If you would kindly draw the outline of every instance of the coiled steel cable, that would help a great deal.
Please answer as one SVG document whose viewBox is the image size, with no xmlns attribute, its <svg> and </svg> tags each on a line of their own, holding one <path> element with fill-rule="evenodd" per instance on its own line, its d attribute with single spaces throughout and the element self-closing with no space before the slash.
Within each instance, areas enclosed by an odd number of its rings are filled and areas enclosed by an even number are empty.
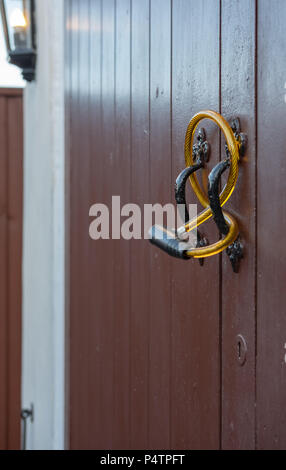
<svg viewBox="0 0 286 470">
<path fill-rule="evenodd" d="M 199 123 L 204 119 L 209 119 L 216 123 L 223 132 L 229 152 L 230 158 L 230 166 L 228 180 L 220 195 L 220 202 L 222 207 L 227 202 L 235 188 L 238 176 L 239 149 L 239 145 L 229 124 L 221 115 L 211 110 L 207 110 L 199 113 L 194 116 L 190 122 L 187 129 L 185 143 L 185 159 L 187 168 L 198 163 L 193 160 L 193 143 L 196 130 Z M 234 242 L 238 236 L 239 230 L 236 220 L 227 212 L 223 210 L 223 214 L 229 227 L 229 231 L 225 238 L 213 244 L 203 247 L 195 248 L 187 251 L 187 256 L 195 258 L 203 258 L 215 255 L 221 252 Z M 186 223 L 184 227 L 184 233 L 190 232 L 203 223 L 212 217 L 212 212 L 209 205 L 209 200 L 207 195 L 200 185 L 195 174 L 190 175 L 190 183 L 199 201 L 205 209 L 195 218 Z"/>
</svg>

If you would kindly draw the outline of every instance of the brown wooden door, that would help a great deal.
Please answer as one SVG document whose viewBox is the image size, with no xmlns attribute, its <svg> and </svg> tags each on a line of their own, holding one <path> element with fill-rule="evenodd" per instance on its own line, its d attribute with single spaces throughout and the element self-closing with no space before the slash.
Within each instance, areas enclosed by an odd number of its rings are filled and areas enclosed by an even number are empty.
<svg viewBox="0 0 286 470">
<path fill-rule="evenodd" d="M 67 256 L 69 323 L 69 444 L 72 449 L 245 449 L 286 447 L 285 415 L 285 303 L 284 299 L 285 255 L 283 240 L 285 213 L 283 191 L 284 165 L 285 78 L 283 74 L 285 43 L 284 27 L 286 16 L 284 0 L 274 0 L 270 9 L 267 0 L 91 0 L 66 0 L 67 132 L 67 158 L 69 245 Z M 184 166 L 184 135 L 190 118 L 202 109 L 214 109 L 229 119 L 239 116 L 243 130 L 248 136 L 248 151 L 241 164 L 237 188 L 227 206 L 238 219 L 244 248 L 244 256 L 239 274 L 233 274 L 226 254 L 208 259 L 202 269 L 196 261 L 184 262 L 171 259 L 143 240 L 108 240 L 92 241 L 89 237 L 89 209 L 96 201 L 110 206 L 112 195 L 121 195 L 121 203 L 172 203 L 175 178 Z M 207 122 L 205 126 L 212 151 L 209 168 L 223 157 L 224 145 L 216 128 Z M 211 221 L 202 228 L 211 242 L 219 236 Z M 243 364 L 239 356 L 239 335 L 247 345 L 246 360 Z M 189 193 L 190 203 L 198 201 Z"/>
<path fill-rule="evenodd" d="M 18 450 L 20 446 L 21 382 L 21 293 L 22 289 L 21 282 L 22 260 L 22 199 L 23 157 L 23 125 L 22 90 L 12 89 L 0 89 L 0 253 L 0 349 L 0 450 Z"/>
</svg>

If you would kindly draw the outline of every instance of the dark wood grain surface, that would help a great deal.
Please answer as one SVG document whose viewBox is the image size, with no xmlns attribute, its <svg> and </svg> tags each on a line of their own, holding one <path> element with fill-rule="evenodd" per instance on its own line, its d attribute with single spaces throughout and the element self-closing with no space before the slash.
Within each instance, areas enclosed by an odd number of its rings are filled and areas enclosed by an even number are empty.
<svg viewBox="0 0 286 470">
<path fill-rule="evenodd" d="M 219 256 L 206 260 L 202 268 L 197 260 L 186 263 L 173 262 L 172 285 L 172 372 L 171 383 L 172 399 L 171 404 L 172 448 L 219 448 L 220 432 L 220 365 L 219 354 L 220 322 L 219 299 Z M 173 183 L 185 164 L 183 151 L 185 134 L 189 120 L 195 113 L 208 108 L 219 111 L 219 28 L 220 14 L 218 2 L 205 0 L 200 2 L 185 0 L 173 2 L 172 91 L 172 177 Z M 219 135 L 214 126 L 204 122 L 212 152 L 209 164 L 213 165 L 218 162 Z M 201 228 L 211 242 L 217 234 L 211 223 Z M 188 190 L 188 199 L 190 203 L 199 203 L 194 195 Z M 198 204 L 198 211 L 202 210 Z"/>
<path fill-rule="evenodd" d="M 272 10 L 269 10 L 269 3 L 264 0 L 258 2 L 258 154 L 257 245 L 258 254 L 257 291 L 257 448 L 262 449 L 286 449 L 286 339 L 286 293 L 285 289 L 286 269 L 286 253 L 283 234 L 286 227 L 286 204 L 284 194 L 286 165 L 285 156 L 286 82 L 284 70 L 286 38 L 284 33 L 286 13 L 286 2 L 275 0 L 272 4 Z"/>
<path fill-rule="evenodd" d="M 256 5 L 252 0 L 245 0 L 241 2 L 233 2 L 223 0 L 222 2 L 221 61 L 221 112 L 229 120 L 239 116 L 242 130 L 248 135 L 247 153 L 240 162 L 238 183 L 236 189 L 227 205 L 239 222 L 241 241 L 244 247 L 244 255 L 239 274 L 234 274 L 227 255 L 223 252 L 222 259 L 222 381 L 222 447 L 226 449 L 252 449 L 255 445 L 255 345 L 256 323 L 256 159 Z M 242 335 L 246 342 L 247 348 L 246 360 L 243 365 L 238 358 L 244 353 L 239 348 L 238 335 Z"/>
<path fill-rule="evenodd" d="M 286 89 L 283 64 L 285 60 L 285 1 L 274 0 L 270 10 L 267 1 L 194 0 L 66 0 L 67 135 L 68 227 L 69 249 L 67 254 L 69 367 L 68 371 L 69 421 L 69 444 L 72 449 L 220 449 L 285 448 L 285 342 L 284 287 L 285 270 L 283 236 L 285 206 L 283 194 L 284 170 L 284 122 Z M 184 135 L 189 120 L 197 112 L 208 108 L 220 112 L 228 119 L 238 116 L 249 140 L 247 153 L 241 162 L 237 188 L 226 206 L 239 222 L 244 255 L 239 274 L 233 274 L 226 253 L 206 260 L 203 269 L 197 261 L 184 262 L 170 259 L 144 240 L 91 240 L 89 236 L 89 209 L 95 203 L 104 203 L 111 207 L 111 196 L 121 196 L 121 203 L 149 204 L 174 202 L 174 181 L 184 166 Z M 224 157 L 224 144 L 214 124 L 203 122 L 211 148 L 210 161 L 200 180 L 206 187 L 208 170 Z M 200 229 L 212 243 L 219 236 L 211 220 Z M 247 345 L 246 361 L 242 364 L 237 335 L 242 335 Z M 198 202 L 188 189 L 188 202 Z M 6 232 L 4 219 L 0 231 L 3 238 Z"/>
<path fill-rule="evenodd" d="M 23 123 L 22 90 L 0 89 L 0 245 L 1 257 L 0 280 L 0 450 L 20 450 L 21 377 L 21 337 L 22 271 L 22 212 L 23 190 Z"/>
</svg>

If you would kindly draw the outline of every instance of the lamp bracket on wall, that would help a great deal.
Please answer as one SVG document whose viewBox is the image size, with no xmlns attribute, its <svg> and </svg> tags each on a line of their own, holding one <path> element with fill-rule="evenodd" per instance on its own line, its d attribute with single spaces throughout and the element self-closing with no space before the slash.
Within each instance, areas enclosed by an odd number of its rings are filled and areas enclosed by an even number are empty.
<svg viewBox="0 0 286 470">
<path fill-rule="evenodd" d="M 22 75 L 24 80 L 30 82 L 34 81 L 35 77 L 36 57 L 36 52 L 30 50 L 25 51 L 11 51 L 9 54 L 9 62 L 14 65 L 22 69 Z"/>
<path fill-rule="evenodd" d="M 36 58 L 37 57 L 36 30 L 35 0 L 17 0 L 16 4 L 14 0 L 0 0 L 0 7 L 4 34 L 8 57 L 8 61 L 12 64 L 22 69 L 22 75 L 25 80 L 29 82 L 35 80 Z"/>
</svg>

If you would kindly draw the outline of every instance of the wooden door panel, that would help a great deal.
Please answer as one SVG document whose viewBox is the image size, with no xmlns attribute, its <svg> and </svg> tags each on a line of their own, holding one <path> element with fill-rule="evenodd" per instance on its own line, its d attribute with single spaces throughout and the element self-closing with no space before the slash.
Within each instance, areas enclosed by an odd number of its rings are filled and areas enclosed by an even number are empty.
<svg viewBox="0 0 286 470">
<path fill-rule="evenodd" d="M 255 65 L 256 49 L 256 4 L 251 0 L 237 2 L 222 0 L 221 40 L 221 110 L 226 119 L 240 118 L 242 130 L 248 135 L 247 153 L 241 160 L 239 167 L 239 176 L 237 186 L 227 206 L 238 220 L 245 255 L 241 262 L 239 274 L 234 274 L 226 252 L 222 256 L 222 399 L 222 448 L 227 449 L 253 449 L 255 445 L 255 346 L 256 324 L 256 300 L 255 296 L 256 282 L 256 104 L 255 97 L 256 75 Z M 238 335 L 242 335 L 247 345 L 246 362 L 242 365 L 238 358 Z M 225 158 L 224 148 L 222 158 Z"/>
<path fill-rule="evenodd" d="M 16 97 L 12 99 L 8 99 L 8 134 L 9 150 L 8 157 L 9 161 L 8 176 L 8 234 L 9 246 L 8 255 L 9 259 L 8 276 L 8 320 L 9 324 L 8 331 L 8 375 L 9 405 L 7 410 L 8 416 L 8 445 L 10 449 L 19 449 L 20 445 L 21 376 L 21 340 L 22 334 L 21 323 L 22 301 L 22 249 L 23 201 L 23 106 L 22 93 L 16 90 Z"/>
<path fill-rule="evenodd" d="M 116 298 L 113 292 L 115 285 L 115 273 L 114 266 L 115 245 L 107 240 L 103 240 L 100 248 L 102 252 L 98 267 L 101 276 L 100 285 L 102 306 L 99 310 L 99 316 L 101 317 L 99 346 L 100 350 L 100 407 L 98 437 L 103 443 L 109 443 L 113 449 L 112 424 L 114 420 L 114 404 L 115 367 L 115 347 L 116 335 L 114 319 L 117 312 L 116 307 Z M 102 180 L 106 184 L 100 184 L 97 200 L 109 206 L 114 191 L 113 184 L 117 176 L 115 172 L 115 148 L 114 144 L 115 136 L 115 21 L 115 0 L 102 1 L 102 9 L 101 13 L 102 23 L 101 61 L 101 139 L 98 147 L 102 168 Z M 94 244 L 90 239 L 90 254 Z M 90 435 L 90 446 L 94 441 L 94 437 Z M 90 332 L 90 340 L 92 345 L 92 332 Z"/>
<path fill-rule="evenodd" d="M 173 192 L 171 160 L 171 117 L 170 113 L 171 91 L 171 1 L 160 0 L 151 3 L 150 18 L 150 160 L 151 167 L 150 175 L 150 197 L 152 204 L 159 203 L 163 205 L 170 203 L 174 197 Z M 150 320 L 149 327 L 150 349 L 150 380 L 149 425 L 149 447 L 156 449 L 168 449 L 171 445 L 171 423 L 170 416 L 171 394 L 170 386 L 171 376 L 171 336 L 172 282 L 171 259 L 162 253 L 157 253 L 155 248 L 150 251 L 150 246 L 148 246 L 151 261 L 150 268 Z M 162 56 L 162 50 L 167 52 Z"/>
<path fill-rule="evenodd" d="M 72 448 L 160 448 L 217 447 L 219 443 L 220 411 L 219 388 L 219 296 L 216 282 L 210 286 L 204 270 L 197 263 L 174 261 L 152 248 L 147 240 L 103 240 L 95 242 L 89 239 L 87 223 L 90 206 L 97 201 L 110 206 L 112 195 L 120 195 L 122 204 L 128 202 L 137 203 L 142 209 L 144 203 L 174 202 L 173 181 L 184 166 L 183 148 L 185 131 L 189 120 L 196 111 L 208 107 L 219 109 L 219 9 L 216 2 L 202 2 L 198 8 L 202 23 L 201 34 L 195 34 L 195 20 L 192 15 L 196 2 L 178 1 L 174 9 L 171 2 L 146 0 L 90 2 L 67 1 L 67 23 L 73 26 L 67 33 L 67 63 L 69 70 L 68 88 L 70 171 L 70 364 L 70 444 Z M 213 148 L 213 163 L 218 160 L 219 141 L 217 132 L 210 128 L 210 138 Z M 219 279 L 219 259 L 207 262 L 212 278 Z M 201 54 L 207 57 L 204 82 L 199 67 Z M 192 27 L 179 28 L 184 17 L 188 17 Z M 203 325 L 200 312 L 209 311 Z M 204 90 L 203 100 L 197 95 L 202 85 Z M 209 24 L 211 18 L 216 18 L 209 33 Z M 209 74 L 214 78 L 210 87 L 208 80 Z M 207 33 L 209 38 L 207 46 L 203 40 Z M 196 62 L 192 67 L 191 54 Z"/>
<path fill-rule="evenodd" d="M 129 241 L 121 239 L 114 241 L 114 294 L 115 298 L 114 315 L 114 413 L 113 436 L 113 448 L 126 449 L 130 448 L 130 410 L 129 406 L 130 400 L 130 319 L 131 315 L 130 304 L 130 264 L 131 258 L 130 254 L 131 248 Z M 131 199 L 131 190 L 130 185 L 122 183 L 131 179 L 131 97 L 130 93 L 131 75 L 131 50 L 130 46 L 131 32 L 131 8 L 130 0 L 116 1 L 115 8 L 116 34 L 115 39 L 115 55 L 116 59 L 115 66 L 115 163 L 113 190 L 113 195 L 120 196 L 122 205 L 130 203 Z"/>
<path fill-rule="evenodd" d="M 285 362 L 286 326 L 285 306 L 286 302 L 285 284 L 286 272 L 284 235 L 286 227 L 286 206 L 283 192 L 285 185 L 285 125 L 286 115 L 285 84 L 286 80 L 284 67 L 286 42 L 285 33 L 286 3 L 282 0 L 271 2 L 272 11 L 270 15 L 269 2 L 261 0 L 258 7 L 258 161 L 257 238 L 258 261 L 257 284 L 257 443 L 258 449 L 286 449 L 286 366 Z"/>
<path fill-rule="evenodd" d="M 283 201 L 284 149 L 285 79 L 283 75 L 285 1 L 275 0 L 270 11 L 267 1 L 194 0 L 66 0 L 67 30 L 67 179 L 69 183 L 69 245 L 67 271 L 69 282 L 69 411 L 71 448 L 128 449 L 229 449 L 282 448 L 285 444 L 285 386 L 284 289 L 283 230 L 285 206 Z M 194 113 L 211 108 L 228 118 L 240 117 L 242 130 L 249 136 L 247 154 L 241 161 L 238 185 L 227 205 L 239 222 L 244 252 L 239 274 L 234 274 L 226 254 L 206 260 L 203 269 L 197 261 L 185 262 L 171 259 L 144 240 L 93 240 L 89 237 L 90 207 L 95 203 L 104 203 L 111 208 L 112 196 L 120 196 L 121 204 L 134 203 L 138 205 L 174 202 L 174 181 L 185 165 L 183 152 L 186 127 Z M 211 158 L 201 180 L 206 187 L 208 170 L 224 157 L 224 143 L 213 123 L 203 122 L 211 148 Z M 243 335 L 247 345 L 246 362 L 242 365 L 238 359 L 237 335 Z M 211 220 L 201 230 L 212 243 L 220 236 Z M 0 220 L 0 237 L 6 237 L 6 220 Z M 188 202 L 198 202 L 188 189 Z M 279 256 L 272 246 L 280 246 Z"/>
<path fill-rule="evenodd" d="M 218 448 L 220 440 L 220 366 L 219 351 L 220 327 L 219 283 L 219 257 L 206 260 L 203 269 L 197 261 L 184 262 L 172 261 L 172 365 L 171 388 L 172 397 L 171 422 L 172 436 L 171 447 L 177 449 Z M 190 119 L 196 112 L 206 109 L 219 110 L 219 2 L 206 0 L 198 2 L 191 0 L 179 0 L 173 4 L 172 86 L 172 181 L 174 182 L 179 173 L 185 167 L 183 150 L 186 129 Z M 207 136 L 212 148 L 210 165 L 217 163 L 219 156 L 219 134 L 215 127 L 202 123 L 208 132 Z M 216 236 L 216 232 L 209 223 L 207 229 L 204 225 L 202 229 L 209 239 Z M 188 199 L 191 203 L 198 204 L 196 198 L 188 191 Z"/>
<path fill-rule="evenodd" d="M 7 363 L 8 359 L 7 340 L 7 257 L 7 213 L 7 151 L 8 147 L 7 140 L 7 100 L 5 96 L 0 98 L 0 137 L 1 141 L 0 164 L 0 205 L 1 209 L 0 220 L 0 247 L 1 251 L 0 284 L 0 309 L 1 313 L 0 344 L 1 351 L 0 372 L 0 407 L 2 417 L 0 421 L 0 445 L 3 450 L 7 445 L 7 398 Z"/>
<path fill-rule="evenodd" d="M 12 89 L 0 89 L 0 245 L 1 257 L 0 280 L 0 322 L 0 450 L 20 450 L 21 417 L 21 333 L 22 269 L 22 211 L 23 189 L 23 123 L 22 90 Z"/>
<path fill-rule="evenodd" d="M 150 364 L 148 359 L 149 355 L 150 289 L 150 250 L 147 241 L 137 240 L 131 240 L 131 256 L 130 267 L 131 271 L 130 286 L 130 410 L 131 426 L 130 430 L 131 448 L 143 449 L 149 446 L 149 370 Z M 134 0 L 131 5 L 131 93 L 131 178 L 130 182 L 131 194 L 131 201 L 140 206 L 150 202 L 150 114 L 149 102 L 150 86 L 150 7 L 148 0 Z"/>
</svg>

